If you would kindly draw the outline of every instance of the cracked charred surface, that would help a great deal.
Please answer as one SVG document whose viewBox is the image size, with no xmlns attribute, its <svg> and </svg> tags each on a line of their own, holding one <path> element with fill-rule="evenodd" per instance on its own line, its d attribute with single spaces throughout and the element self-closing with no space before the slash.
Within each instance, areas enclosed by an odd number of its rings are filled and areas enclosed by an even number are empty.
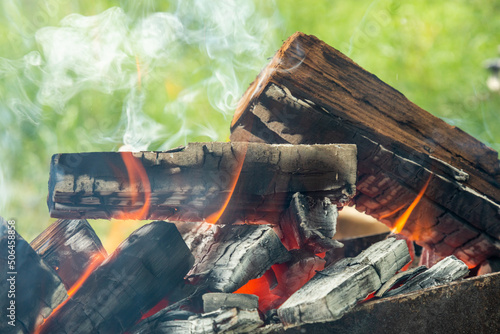
<svg viewBox="0 0 500 334">
<path fill-rule="evenodd" d="M 92 273 L 75 293 L 58 311 L 53 314 L 41 328 L 40 333 L 122 333 L 135 324 L 141 317 L 182 283 L 184 276 L 192 266 L 194 259 L 174 224 L 161 221 L 157 221 L 142 227 L 133 233 L 99 266 Z"/>
<path fill-rule="evenodd" d="M 144 219 L 164 219 L 190 221 L 201 221 L 220 210 L 229 196 L 233 194 L 220 222 L 233 223 L 237 220 L 261 220 L 276 223 L 280 214 L 288 204 L 293 193 L 300 192 L 308 195 L 328 197 L 335 204 L 349 201 L 354 196 L 356 176 L 356 145 L 275 145 L 251 143 L 215 143 L 193 143 L 183 148 L 162 152 L 145 152 L 133 153 L 143 167 L 150 183 L 150 207 Z M 146 187 L 139 180 L 131 185 L 120 152 L 104 152 L 100 153 L 61 154 L 53 155 L 49 185 L 48 204 L 52 217 L 65 218 L 112 218 L 123 212 L 138 210 L 144 205 Z M 237 182 L 233 192 L 234 181 L 237 177 Z"/>
<path fill-rule="evenodd" d="M 297 33 L 288 39 L 244 95 L 233 118 L 231 141 L 304 144 L 319 143 L 356 143 L 358 150 L 358 172 L 357 195 L 354 199 L 357 208 L 392 226 L 431 176 L 432 178 L 423 199 L 415 209 L 403 233 L 416 239 L 422 245 L 443 256 L 453 254 L 472 267 L 500 253 L 500 169 L 496 152 L 457 128 L 449 125 L 412 103 L 402 94 L 359 66 L 343 54 L 313 36 Z M 451 236 L 443 230 L 450 230 Z"/>
</svg>

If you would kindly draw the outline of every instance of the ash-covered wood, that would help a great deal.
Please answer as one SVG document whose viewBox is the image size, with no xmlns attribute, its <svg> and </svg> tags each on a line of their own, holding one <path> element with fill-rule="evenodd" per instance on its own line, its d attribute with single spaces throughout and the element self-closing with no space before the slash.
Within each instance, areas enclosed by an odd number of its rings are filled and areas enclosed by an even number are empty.
<svg viewBox="0 0 500 334">
<path fill-rule="evenodd" d="M 146 152 L 132 153 L 139 171 L 143 169 L 149 185 L 139 177 L 131 184 L 121 154 L 117 152 L 55 154 L 52 159 L 49 186 L 48 206 L 52 217 L 63 218 L 113 218 L 127 212 L 133 212 L 141 209 L 149 196 L 149 208 L 139 217 L 146 219 L 160 219 L 202 221 L 222 209 L 227 199 L 233 191 L 234 181 L 238 180 L 232 198 L 224 213 L 225 222 L 232 223 L 236 220 L 257 220 L 266 217 L 268 221 L 276 219 L 289 202 L 292 194 L 296 192 L 328 197 L 335 203 L 349 201 L 354 194 L 356 175 L 356 147 L 352 145 L 276 145 L 240 143 L 192 143 L 185 147 L 163 152 Z"/>
<path fill-rule="evenodd" d="M 61 279 L 68 291 L 82 275 L 86 269 L 95 259 L 99 257 L 103 259 L 107 257 L 107 253 L 100 240 L 91 226 L 86 220 L 58 220 L 47 228 L 30 243 L 31 246 L 43 260 L 53 268 Z"/>
<path fill-rule="evenodd" d="M 205 313 L 208 313 L 223 308 L 235 308 L 249 310 L 258 308 L 258 297 L 254 295 L 246 294 L 224 293 L 207 293 L 202 296 L 203 302 L 203 309 Z"/>
<path fill-rule="evenodd" d="M 150 323 L 139 326 L 131 333 L 136 334 L 162 333 L 177 334 L 202 334 L 229 333 L 233 334 L 254 333 L 257 328 L 261 327 L 264 323 L 260 318 L 257 310 L 244 310 L 236 308 L 230 308 L 228 309 L 221 309 L 208 313 L 192 316 L 185 320 L 173 320 L 168 317 L 164 321 L 161 317 L 154 323 Z"/>
<path fill-rule="evenodd" d="M 233 118 L 231 140 L 242 141 L 303 144 L 316 143 L 352 143 L 358 146 L 359 171 L 358 194 L 354 200 L 357 208 L 381 220 L 391 227 L 431 176 L 431 181 L 424 198 L 416 208 L 403 232 L 415 236 L 420 244 L 443 256 L 453 254 L 473 267 L 500 251 L 500 170 L 497 153 L 457 128 L 449 125 L 410 102 L 402 94 L 363 69 L 341 53 L 313 36 L 297 33 L 288 39 L 244 95 Z M 455 230 L 453 236 L 436 229 L 441 223 Z"/>
<path fill-rule="evenodd" d="M 266 225 L 227 225 L 220 228 L 214 237 L 213 244 L 207 245 L 204 256 L 196 259 L 195 264 L 188 274 L 188 278 L 194 285 L 204 287 L 213 292 L 233 292 L 252 279 L 262 276 L 273 264 L 285 262 L 291 257 L 272 228 Z"/>
<path fill-rule="evenodd" d="M 445 284 L 464 277 L 469 273 L 467 265 L 453 256 L 448 256 L 429 269 L 422 272 L 412 277 L 399 287 L 389 290 L 382 294 L 382 297 L 387 297 L 394 296 L 399 294 L 412 292 L 418 290 L 428 288 L 433 286 Z"/>
<path fill-rule="evenodd" d="M 181 237 L 174 224 L 161 221 L 157 221 L 142 227 L 133 233 L 98 267 L 90 275 L 76 292 L 58 311 L 53 314 L 41 328 L 40 333 L 122 333 L 132 326 L 150 309 L 177 287 L 194 262 L 192 255 Z"/>
<path fill-rule="evenodd" d="M 343 245 L 343 247 L 333 249 L 327 252 L 325 256 L 326 264 L 327 266 L 340 260 L 347 257 L 353 257 L 358 256 L 361 252 L 365 250 L 372 245 L 387 238 L 390 232 L 386 232 L 373 235 L 344 239 L 339 240 Z"/>
<path fill-rule="evenodd" d="M 410 260 L 406 241 L 389 238 L 375 244 L 356 257 L 342 260 L 318 273 L 299 290 L 290 297 L 278 310 L 278 314 L 285 328 L 298 326 L 308 323 L 332 321 L 340 318 L 360 301 L 376 290 Z"/>
<path fill-rule="evenodd" d="M 6 221 L 0 216 L 0 306 L 1 312 L 0 333 L 33 333 L 35 326 L 51 313 L 67 296 L 65 287 L 53 269 L 42 260 L 25 240 L 16 232 L 16 222 L 12 220 Z"/>
<path fill-rule="evenodd" d="M 175 222 L 176 225 L 183 239 L 193 255 L 195 259 L 200 259 L 204 257 L 208 250 L 214 242 L 215 237 L 220 231 L 222 225 L 206 223 L 207 222 Z"/>
<path fill-rule="evenodd" d="M 393 288 L 416 276 L 429 269 L 425 266 L 419 266 L 400 272 L 392 277 L 386 282 L 382 286 L 373 297 L 381 298 L 384 297 L 387 292 Z"/>
<path fill-rule="evenodd" d="M 315 198 L 298 193 L 294 193 L 289 206 L 281 218 L 279 224 L 283 234 L 283 241 L 288 249 L 304 248 L 316 253 L 320 253 L 335 248 L 342 247 L 342 244 L 337 241 L 332 239 L 335 234 L 338 214 L 336 205 L 333 205 L 329 198 Z"/>
</svg>

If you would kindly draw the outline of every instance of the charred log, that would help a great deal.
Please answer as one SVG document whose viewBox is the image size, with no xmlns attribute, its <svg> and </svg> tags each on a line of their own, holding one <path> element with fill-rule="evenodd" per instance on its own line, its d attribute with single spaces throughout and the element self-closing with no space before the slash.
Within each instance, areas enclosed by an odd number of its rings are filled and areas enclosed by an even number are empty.
<svg viewBox="0 0 500 334">
<path fill-rule="evenodd" d="M 331 321 L 338 319 L 355 306 L 357 302 L 363 299 L 376 290 L 410 260 L 406 241 L 389 238 L 372 246 L 355 258 L 348 258 L 328 267 L 317 274 L 299 290 L 290 297 L 278 310 L 278 314 L 285 327 L 293 327 L 308 323 Z"/>
<path fill-rule="evenodd" d="M 194 285 L 206 287 L 208 291 L 227 292 L 233 292 L 252 279 L 262 276 L 273 264 L 287 261 L 291 257 L 271 227 L 263 225 L 227 225 L 220 228 L 215 236 L 213 243 L 206 248 L 206 252 L 202 257 L 198 258 L 194 266 L 188 274 L 188 278 Z"/>
<path fill-rule="evenodd" d="M 418 236 L 418 242 L 442 256 L 453 254 L 472 266 L 500 253 L 500 170 L 497 153 L 457 128 L 449 125 L 410 102 L 400 93 L 363 69 L 341 53 L 314 37 L 297 33 L 286 42 L 244 95 L 233 118 L 231 140 L 276 143 L 308 144 L 313 143 L 351 143 L 357 145 L 359 154 L 357 194 L 354 200 L 356 207 L 391 226 L 423 187 L 427 180 L 432 177 L 424 198 L 414 211 L 403 233 Z M 455 234 L 451 237 L 444 229 L 450 230 Z"/>
<path fill-rule="evenodd" d="M 87 267 L 97 258 L 106 258 L 107 254 L 100 240 L 90 225 L 86 220 L 59 220 L 51 225 L 33 240 L 30 244 L 40 257 L 55 270 L 68 291 L 83 274 Z"/>
<path fill-rule="evenodd" d="M 142 209 L 149 196 L 148 210 L 139 218 L 202 221 L 220 211 L 233 192 L 234 181 L 237 181 L 233 196 L 221 219 L 231 223 L 237 220 L 258 220 L 264 217 L 269 221 L 275 220 L 288 204 L 293 193 L 300 192 L 329 198 L 335 203 L 349 201 L 354 194 L 356 171 L 356 147 L 352 145 L 278 145 L 235 143 L 195 143 L 183 148 L 162 152 L 148 152 L 132 153 L 138 170 L 143 170 L 148 182 L 140 179 L 130 182 L 122 156 L 119 152 L 64 154 L 54 155 L 52 159 L 48 203 L 52 218 L 111 218 Z"/>
<path fill-rule="evenodd" d="M 182 282 L 184 276 L 191 267 L 194 260 L 174 224 L 158 221 L 142 227 L 130 235 L 100 266 L 95 269 L 75 293 L 58 311 L 53 314 L 41 328 L 40 333 L 122 333 L 132 326 L 148 311 Z"/>
<path fill-rule="evenodd" d="M 67 298 L 66 289 L 54 270 L 42 260 L 31 247 L 15 230 L 15 221 L 6 221 L 0 216 L 0 266 L 1 270 L 0 275 L 0 305 L 2 317 L 0 324 L 0 333 L 33 333 L 38 323 L 42 322 L 57 306 Z"/>
<path fill-rule="evenodd" d="M 204 313 L 208 313 L 220 309 L 236 308 L 242 310 L 249 310 L 258 308 L 258 297 L 254 295 L 246 294 L 222 293 L 207 293 L 202 296 L 203 302 L 203 307 Z"/>
</svg>

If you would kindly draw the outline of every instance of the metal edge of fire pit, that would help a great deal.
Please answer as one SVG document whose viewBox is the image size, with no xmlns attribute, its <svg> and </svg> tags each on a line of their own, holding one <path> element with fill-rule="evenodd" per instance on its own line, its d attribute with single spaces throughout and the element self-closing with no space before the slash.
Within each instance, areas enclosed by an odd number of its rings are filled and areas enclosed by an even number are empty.
<svg viewBox="0 0 500 334">
<path fill-rule="evenodd" d="M 312 333 L 316 334 L 329 333 L 373 333 L 409 333 L 413 334 L 424 333 L 492 333 L 500 328 L 500 273 L 493 273 L 464 280 L 407 294 L 367 302 L 358 306 L 341 319 L 332 322 L 311 324 L 285 330 L 276 330 L 275 333 Z"/>
</svg>

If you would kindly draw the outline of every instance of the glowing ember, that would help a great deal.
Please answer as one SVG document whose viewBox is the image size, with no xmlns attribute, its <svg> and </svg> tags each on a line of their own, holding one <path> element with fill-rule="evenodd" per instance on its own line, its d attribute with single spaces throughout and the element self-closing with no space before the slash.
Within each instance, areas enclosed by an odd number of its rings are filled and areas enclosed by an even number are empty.
<svg viewBox="0 0 500 334">
<path fill-rule="evenodd" d="M 430 175 L 426 183 L 417 196 L 414 200 L 406 210 L 397 220 L 394 226 L 391 230 L 392 233 L 395 233 L 399 234 L 403 229 L 408 219 L 412 212 L 423 196 L 430 182 L 432 175 Z"/>
<path fill-rule="evenodd" d="M 136 184 L 141 184 L 144 193 L 143 204 L 141 208 L 135 211 L 119 213 L 113 218 L 125 220 L 142 220 L 147 219 L 150 205 L 151 189 L 149 179 L 142 164 L 139 159 L 135 158 L 131 152 L 120 152 L 128 173 L 130 187 Z M 131 206 L 136 205 L 139 201 L 139 191 L 131 193 Z"/>
<path fill-rule="evenodd" d="M 42 323 L 35 329 L 34 333 L 37 334 L 43 329 L 44 324 L 46 324 L 71 298 L 81 287 L 90 275 L 106 258 L 100 253 L 96 253 L 93 257 L 92 262 L 88 266 L 83 274 L 67 292 L 68 298 L 66 299 L 54 309 L 48 317 L 44 319 Z"/>
</svg>

